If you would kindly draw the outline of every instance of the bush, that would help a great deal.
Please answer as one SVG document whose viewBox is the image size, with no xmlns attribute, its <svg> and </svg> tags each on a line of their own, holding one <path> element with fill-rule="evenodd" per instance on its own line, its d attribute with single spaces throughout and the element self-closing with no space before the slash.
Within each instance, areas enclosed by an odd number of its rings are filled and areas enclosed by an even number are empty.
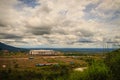
<svg viewBox="0 0 120 80">
<path fill-rule="evenodd" d="M 82 72 L 78 71 L 73 71 L 75 72 L 71 73 L 70 78 L 69 80 L 108 80 L 109 76 L 109 72 L 108 74 L 109 70 L 105 64 L 103 63 L 105 62 L 93 62 L 91 66 L 89 68 Z"/>
<path fill-rule="evenodd" d="M 68 79 L 68 75 L 69 75 L 71 69 L 69 69 L 71 68 L 67 65 L 62 64 L 60 65 L 47 66 L 36 68 L 32 68 L 25 70 L 26 69 L 13 68 L 15 69 L 10 69 L 6 70 L 8 69 L 0 70 L 0 80 L 58 80 L 56 79 L 61 80 L 67 80 Z M 55 68 L 57 69 L 54 69 Z"/>
<path fill-rule="evenodd" d="M 109 74 L 111 74 L 112 75 L 111 80 L 120 80 L 120 70 L 119 72 L 120 68 L 120 49 L 118 50 L 116 50 L 112 52 L 107 54 L 107 56 L 105 60 L 105 62 L 110 69 L 111 70 Z"/>
</svg>

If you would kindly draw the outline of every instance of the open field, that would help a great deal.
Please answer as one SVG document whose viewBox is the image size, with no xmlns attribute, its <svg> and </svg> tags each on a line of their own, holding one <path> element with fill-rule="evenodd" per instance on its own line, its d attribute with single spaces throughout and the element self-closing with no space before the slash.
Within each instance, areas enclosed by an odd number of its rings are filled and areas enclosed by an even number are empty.
<svg viewBox="0 0 120 80">
<path fill-rule="evenodd" d="M 68 65 L 73 68 L 86 67 L 90 64 L 93 59 L 95 60 L 99 60 L 103 58 L 103 55 L 99 54 L 88 55 L 86 54 L 73 53 L 73 54 L 70 53 L 69 55 L 68 52 L 66 56 L 66 54 L 62 55 L 52 56 L 45 56 L 35 55 L 31 55 L 27 53 L 17 52 L 18 53 L 13 54 L 15 53 L 8 53 L 6 54 L 2 53 L 4 54 L 0 56 L 0 69 L 3 69 L 4 67 L 3 68 L 4 64 L 6 69 L 10 68 L 12 69 L 16 68 L 19 69 L 23 69 L 36 68 L 36 64 L 53 64 L 57 63 L 59 65 L 61 64 Z"/>
<path fill-rule="evenodd" d="M 76 59 L 70 56 L 71 57 L 67 56 L 33 56 L 33 59 L 29 59 L 29 57 L 16 57 L 18 58 L 12 57 L 0 57 L 0 63 L 1 61 L 0 66 L 1 69 L 2 67 L 2 65 L 6 65 L 6 68 L 15 68 L 15 65 L 18 65 L 19 68 L 32 68 L 37 67 L 34 65 L 38 64 L 42 64 L 53 63 L 64 64 L 68 64 L 68 65 L 72 62 L 75 64 L 77 64 L 77 66 L 87 66 L 87 63 L 86 62 L 82 60 Z"/>
</svg>

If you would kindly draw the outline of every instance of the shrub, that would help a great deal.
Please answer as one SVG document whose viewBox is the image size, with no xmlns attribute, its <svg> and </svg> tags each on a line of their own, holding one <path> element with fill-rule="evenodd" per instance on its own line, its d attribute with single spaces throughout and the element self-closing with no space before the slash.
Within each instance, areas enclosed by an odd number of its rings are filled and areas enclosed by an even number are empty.
<svg viewBox="0 0 120 80">
<path fill-rule="evenodd" d="M 111 74 L 112 75 L 111 80 L 120 80 L 120 70 L 119 72 L 120 68 L 120 49 L 116 50 L 107 54 L 105 61 L 105 62 L 110 69 L 111 70 L 109 74 Z"/>
<path fill-rule="evenodd" d="M 103 63 L 105 62 L 100 61 L 102 62 L 93 62 L 91 66 L 90 67 L 89 66 L 87 70 L 86 68 L 86 70 L 82 72 L 78 71 L 73 71 L 75 72 L 71 73 L 70 78 L 69 80 L 108 80 L 109 76 L 108 71 L 109 73 L 109 70 L 105 64 Z"/>
</svg>

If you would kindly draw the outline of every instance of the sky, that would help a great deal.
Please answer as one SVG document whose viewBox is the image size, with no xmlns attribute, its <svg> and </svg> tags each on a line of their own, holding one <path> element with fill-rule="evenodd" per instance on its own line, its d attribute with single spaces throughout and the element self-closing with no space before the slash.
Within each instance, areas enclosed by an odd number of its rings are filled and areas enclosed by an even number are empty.
<svg viewBox="0 0 120 80">
<path fill-rule="evenodd" d="M 24 47 L 28 48 L 32 47 L 53 48 L 101 48 L 106 46 L 106 45 L 111 48 L 119 44 L 120 44 L 120 0 L 0 0 L 0 42 L 6 43 L 6 44 L 18 47 Z"/>
</svg>

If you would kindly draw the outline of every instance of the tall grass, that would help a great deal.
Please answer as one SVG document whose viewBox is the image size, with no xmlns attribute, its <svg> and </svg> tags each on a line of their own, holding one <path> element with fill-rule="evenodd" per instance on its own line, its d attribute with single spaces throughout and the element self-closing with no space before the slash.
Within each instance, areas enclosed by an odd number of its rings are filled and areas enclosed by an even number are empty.
<svg viewBox="0 0 120 80">
<path fill-rule="evenodd" d="M 73 71 L 75 72 L 71 73 L 70 78 L 69 80 L 107 80 L 109 77 L 109 72 L 108 74 L 109 70 L 108 68 L 102 61 L 100 62 L 96 61 L 98 62 L 93 62 L 91 66 L 90 67 L 89 66 L 87 70 L 86 68 L 86 70 L 82 72 L 78 71 Z"/>
<path fill-rule="evenodd" d="M 117 50 L 116 50 L 112 52 L 107 54 L 105 61 L 106 65 L 110 68 L 110 74 L 113 76 L 109 79 L 112 80 L 120 80 L 120 49 L 119 49 Z"/>
<path fill-rule="evenodd" d="M 8 70 L 4 69 L 0 69 L 0 80 L 58 80 L 56 79 L 61 80 L 63 80 L 61 79 L 66 80 L 68 79 L 69 72 L 70 74 L 71 68 L 67 65 L 61 65 L 57 66 L 59 65 L 55 65 L 53 66 L 48 66 L 35 68 L 24 70 L 25 69 L 21 70 L 16 68 L 17 69 L 6 69 Z"/>
</svg>

